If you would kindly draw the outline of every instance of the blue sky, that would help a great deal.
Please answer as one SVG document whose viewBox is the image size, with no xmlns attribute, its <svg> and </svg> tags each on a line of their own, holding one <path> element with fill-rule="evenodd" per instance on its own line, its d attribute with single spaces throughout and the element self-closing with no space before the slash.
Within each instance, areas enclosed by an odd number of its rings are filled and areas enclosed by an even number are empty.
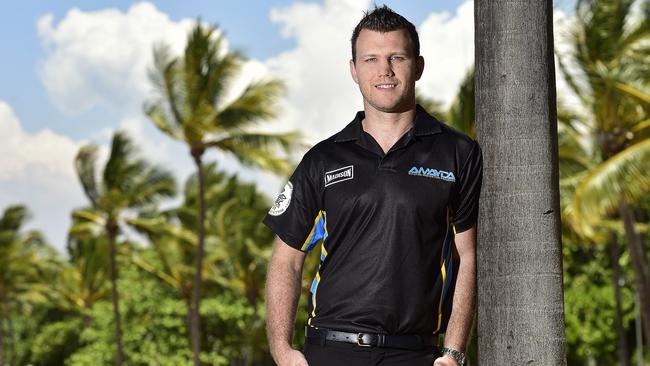
<svg viewBox="0 0 650 366">
<path fill-rule="evenodd" d="M 77 8 L 85 12 L 114 8 L 125 11 L 137 1 L 49 1 L 29 0 L 11 3 L 11 6 L 3 5 L 0 14 L 0 34 L 2 34 L 2 54 L 11 56 L 0 61 L 0 81 L 0 98 L 10 103 L 14 109 L 22 118 L 23 127 L 29 132 L 36 132 L 45 125 L 56 131 L 61 131 L 74 138 L 83 138 L 92 132 L 92 127 L 82 123 L 89 115 L 61 115 L 49 102 L 37 73 L 39 62 L 45 55 L 36 30 L 36 22 L 43 15 L 49 13 L 54 16 L 55 21 L 63 19 L 71 8 Z M 172 20 L 179 20 L 185 18 L 200 18 L 206 22 L 217 25 L 224 30 L 233 47 L 243 52 L 246 56 L 263 60 L 291 47 L 295 44 L 294 40 L 281 37 L 279 25 L 272 23 L 269 17 L 270 9 L 290 5 L 295 1 L 287 0 L 261 1 L 223 1 L 190 0 L 186 1 L 153 1 L 157 8 L 169 15 Z M 431 11 L 452 11 L 463 1 L 459 0 L 433 1 L 418 0 L 386 2 L 397 11 L 404 15 L 415 24 L 420 24 Z M 103 119 L 107 121 L 118 117 L 105 111 L 93 111 L 98 113 L 103 112 Z M 323 1 L 302 1 L 309 3 L 323 3 Z"/>
<path fill-rule="evenodd" d="M 294 1 L 290 0 L 223 1 L 54 1 L 28 0 L 0 4 L 0 111 L 0 156 L 0 209 L 18 201 L 27 204 L 34 214 L 30 227 L 41 229 L 56 247 L 63 248 L 71 210 L 86 203 L 75 176 L 72 163 L 77 148 L 86 143 L 99 143 L 105 153 L 112 131 L 126 129 L 140 145 L 145 156 L 172 169 L 181 183 L 193 170 L 184 147 L 171 141 L 153 128 L 141 112 L 141 105 L 148 96 L 146 69 L 154 42 L 164 41 L 180 51 L 189 24 L 198 18 L 205 22 L 218 25 L 225 34 L 231 48 L 242 52 L 251 59 L 243 71 L 239 87 L 258 78 L 277 77 L 287 81 L 289 91 L 283 102 L 282 112 L 276 124 L 266 127 L 270 130 L 302 130 L 312 143 L 341 129 L 361 105 L 358 93 L 348 74 L 349 37 L 353 26 L 372 2 L 368 0 Z M 473 13 L 471 0 L 393 0 L 384 2 L 411 20 L 418 28 L 427 65 L 419 87 L 424 95 L 449 104 L 457 85 L 473 61 Z M 251 169 L 243 169 L 231 158 L 212 153 L 208 159 L 217 160 L 221 167 L 257 183 L 271 196 L 280 187 L 284 179 Z M 556 0 L 556 6 L 569 13 L 573 0 Z"/>
</svg>

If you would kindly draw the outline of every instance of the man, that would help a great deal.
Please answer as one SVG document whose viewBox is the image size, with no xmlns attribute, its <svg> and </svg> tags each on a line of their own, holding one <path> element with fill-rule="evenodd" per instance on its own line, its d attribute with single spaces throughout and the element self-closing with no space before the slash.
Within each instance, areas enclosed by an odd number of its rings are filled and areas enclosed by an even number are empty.
<svg viewBox="0 0 650 366">
<path fill-rule="evenodd" d="M 353 31 L 351 73 L 363 96 L 364 108 L 342 131 L 318 144 L 307 152 L 263 221 L 278 235 L 269 266 L 267 282 L 267 329 L 272 356 L 278 365 L 426 365 L 449 366 L 462 365 L 474 314 L 476 285 L 475 257 L 478 199 L 481 183 L 481 153 L 477 142 L 434 119 L 415 103 L 415 83 L 422 75 L 424 63 L 415 26 L 385 6 L 368 12 Z M 320 245 L 320 265 L 311 287 L 309 298 L 309 313 L 304 354 L 291 347 L 305 253 Z M 445 332 L 444 347 L 438 348 L 438 335 Z"/>
</svg>

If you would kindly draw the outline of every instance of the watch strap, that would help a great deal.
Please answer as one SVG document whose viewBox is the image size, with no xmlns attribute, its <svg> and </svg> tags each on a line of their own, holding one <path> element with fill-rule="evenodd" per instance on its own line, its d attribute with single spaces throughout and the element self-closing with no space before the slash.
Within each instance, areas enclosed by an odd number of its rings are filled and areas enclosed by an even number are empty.
<svg viewBox="0 0 650 366">
<path fill-rule="evenodd" d="M 454 359 L 458 362 L 460 366 L 464 366 L 466 361 L 466 355 L 463 353 L 450 347 L 443 347 L 439 350 L 441 350 L 442 355 L 447 355 L 453 358 Z"/>
</svg>

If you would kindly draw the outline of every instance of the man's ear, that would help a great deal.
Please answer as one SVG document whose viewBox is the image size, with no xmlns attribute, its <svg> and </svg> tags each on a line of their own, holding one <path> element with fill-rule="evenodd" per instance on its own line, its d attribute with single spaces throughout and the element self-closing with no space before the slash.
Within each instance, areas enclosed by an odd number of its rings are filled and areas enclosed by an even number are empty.
<svg viewBox="0 0 650 366">
<path fill-rule="evenodd" d="M 352 77 L 356 84 L 357 83 L 358 85 L 358 79 L 355 65 L 354 60 L 350 59 L 349 63 L 350 71 Z"/>
<path fill-rule="evenodd" d="M 417 72 L 416 76 L 416 80 L 419 80 L 423 74 L 425 63 L 423 56 L 418 56 L 418 57 L 416 61 L 416 72 Z"/>
</svg>

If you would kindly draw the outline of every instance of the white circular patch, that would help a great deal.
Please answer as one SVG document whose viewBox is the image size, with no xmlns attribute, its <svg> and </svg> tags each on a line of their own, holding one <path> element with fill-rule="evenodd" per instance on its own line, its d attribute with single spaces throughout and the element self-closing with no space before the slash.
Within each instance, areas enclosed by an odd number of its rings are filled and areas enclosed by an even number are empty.
<svg viewBox="0 0 650 366">
<path fill-rule="evenodd" d="M 279 194 L 270 210 L 269 209 L 269 214 L 273 216 L 278 216 L 284 213 L 289 206 L 291 200 L 293 188 L 293 184 L 289 181 L 284 187 L 281 193 Z"/>
</svg>

